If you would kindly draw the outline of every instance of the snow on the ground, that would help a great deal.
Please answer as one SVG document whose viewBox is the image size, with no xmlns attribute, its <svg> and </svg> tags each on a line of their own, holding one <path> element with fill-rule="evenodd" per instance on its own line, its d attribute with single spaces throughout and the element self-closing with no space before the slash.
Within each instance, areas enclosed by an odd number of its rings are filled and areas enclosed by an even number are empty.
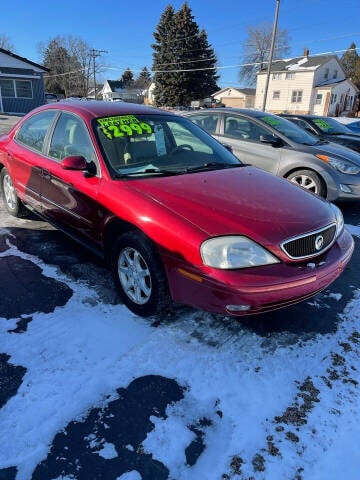
<svg viewBox="0 0 360 480">
<path fill-rule="evenodd" d="M 24 366 L 27 370 L 19 390 L 0 411 L 0 469 L 17 465 L 18 471 L 17 480 L 28 480 L 37 464 L 46 457 L 55 434 L 65 428 L 71 420 L 84 418 L 91 407 L 102 406 L 116 397 L 116 388 L 127 386 L 136 377 L 153 374 L 172 378 L 186 388 L 183 400 L 168 407 L 166 419 L 151 418 L 155 426 L 143 443 L 144 451 L 150 453 L 170 470 L 170 478 L 177 480 L 213 480 L 222 478 L 248 478 L 272 480 L 299 478 L 306 480 L 334 479 L 358 480 L 360 470 L 360 458 L 357 447 L 360 443 L 359 350 L 360 291 L 355 292 L 342 315 L 337 333 L 297 337 L 287 332 L 272 334 L 265 338 L 244 327 L 230 328 L 230 324 L 203 312 L 185 314 L 175 322 L 167 321 L 155 328 L 146 320 L 135 316 L 124 307 L 102 304 L 94 291 L 83 284 L 73 282 L 54 267 L 43 264 L 39 259 L 23 253 L 12 246 L 0 256 L 16 255 L 33 261 L 42 268 L 44 275 L 67 283 L 75 292 L 65 306 L 56 308 L 52 314 L 36 313 L 23 334 L 9 334 L 19 319 L 0 319 L 1 352 L 11 355 L 11 364 Z M 193 467 L 185 466 L 184 449 L 192 441 L 192 434 L 186 426 L 205 416 L 217 419 L 206 430 L 204 441 L 206 447 Z M 112 459 L 115 452 L 112 444 L 104 444 L 98 454 Z M 121 480 L 139 480 L 140 476 L 135 470 L 121 476 Z M 360 227 L 349 226 L 353 235 L 360 236 Z M 213 414 L 221 410 L 221 417 Z"/>
</svg>

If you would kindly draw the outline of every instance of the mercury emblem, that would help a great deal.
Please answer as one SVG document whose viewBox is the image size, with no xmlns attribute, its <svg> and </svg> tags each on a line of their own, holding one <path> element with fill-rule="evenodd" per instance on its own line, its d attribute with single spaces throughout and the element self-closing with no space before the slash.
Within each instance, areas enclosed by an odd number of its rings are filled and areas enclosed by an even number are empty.
<svg viewBox="0 0 360 480">
<path fill-rule="evenodd" d="M 324 243 L 324 239 L 322 235 L 318 235 L 315 240 L 315 248 L 317 251 L 321 250 L 321 247 L 322 249 Z"/>
</svg>

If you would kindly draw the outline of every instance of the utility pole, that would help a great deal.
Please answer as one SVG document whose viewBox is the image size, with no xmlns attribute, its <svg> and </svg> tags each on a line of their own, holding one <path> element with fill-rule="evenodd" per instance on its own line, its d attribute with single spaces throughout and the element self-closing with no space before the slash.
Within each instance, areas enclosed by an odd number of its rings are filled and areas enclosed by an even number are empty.
<svg viewBox="0 0 360 480">
<path fill-rule="evenodd" d="M 265 87 L 263 100 L 262 111 L 265 111 L 269 82 L 273 57 L 275 42 L 277 27 L 279 8 L 280 4 L 280 0 L 276 0 L 276 6 L 275 15 L 272 34 L 271 44 L 269 57 L 268 64 L 267 74 Z"/>
<path fill-rule="evenodd" d="M 91 49 L 90 52 L 90 56 L 93 60 L 93 72 L 94 90 L 94 99 L 96 100 L 97 95 L 96 84 L 96 60 L 94 60 L 102 54 L 100 53 L 108 53 L 108 51 L 103 50 Z"/>
</svg>

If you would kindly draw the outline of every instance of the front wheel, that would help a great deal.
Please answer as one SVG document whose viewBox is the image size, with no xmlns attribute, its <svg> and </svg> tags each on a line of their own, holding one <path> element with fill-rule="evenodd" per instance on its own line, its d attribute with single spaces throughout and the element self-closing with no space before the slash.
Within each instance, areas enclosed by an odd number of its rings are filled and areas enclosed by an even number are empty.
<svg viewBox="0 0 360 480">
<path fill-rule="evenodd" d="M 322 197 L 326 197 L 326 190 L 323 181 L 319 175 L 315 172 L 311 170 L 297 170 L 289 175 L 287 178 L 292 182 Z"/>
<path fill-rule="evenodd" d="M 115 242 L 112 253 L 111 262 L 111 266 L 114 280 L 124 304 L 133 312 L 138 315 L 145 317 L 151 316 L 157 314 L 164 314 L 169 309 L 171 302 L 165 273 L 160 258 L 151 241 L 142 234 L 137 232 L 127 232 L 119 237 Z"/>
<path fill-rule="evenodd" d="M 18 197 L 14 186 L 8 170 L 4 167 L 1 171 L 0 177 L 1 185 L 1 192 L 5 208 L 10 215 L 21 218 L 27 216 L 29 212 Z"/>
</svg>

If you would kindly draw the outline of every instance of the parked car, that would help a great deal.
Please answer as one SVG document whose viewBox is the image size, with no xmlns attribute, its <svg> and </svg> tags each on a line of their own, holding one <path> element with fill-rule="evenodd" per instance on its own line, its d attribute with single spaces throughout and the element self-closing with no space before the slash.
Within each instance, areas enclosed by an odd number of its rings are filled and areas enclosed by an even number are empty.
<svg viewBox="0 0 360 480">
<path fill-rule="evenodd" d="M 45 92 L 44 97 L 45 95 L 45 103 L 54 103 L 59 101 L 59 98 L 57 94 L 53 93 L 51 93 Z"/>
<path fill-rule="evenodd" d="M 308 298 L 328 286 L 344 269 L 352 254 L 354 243 L 344 224 L 341 212 L 336 206 L 284 180 L 251 166 L 240 163 L 234 155 L 190 120 L 159 109 L 119 102 L 78 102 L 54 103 L 38 108 L 26 115 L 8 135 L 0 137 L 0 176 L 4 206 L 11 215 L 22 216 L 30 209 L 104 258 L 110 266 L 122 300 L 136 314 L 144 316 L 164 313 L 175 302 L 226 315 L 251 314 L 279 308 Z"/>
<path fill-rule="evenodd" d="M 185 113 L 184 116 L 192 120 L 221 142 L 231 148 L 234 154 L 242 161 L 256 166 L 281 177 L 285 178 L 331 201 L 339 199 L 360 199 L 360 154 L 343 146 L 321 141 L 288 120 L 272 114 L 256 110 L 231 108 L 223 108 L 218 110 Z"/>
<path fill-rule="evenodd" d="M 355 133 L 360 134 L 360 118 L 344 117 L 334 117 L 334 119 L 342 124 L 344 124 L 351 130 Z"/>
<path fill-rule="evenodd" d="M 218 108 L 225 107 L 225 104 L 224 104 L 219 100 L 212 97 L 208 97 L 200 100 L 193 100 L 190 105 L 191 110 L 192 109 L 209 108 Z"/>
<path fill-rule="evenodd" d="M 329 141 L 340 144 L 347 147 L 360 152 L 360 135 L 358 135 L 352 131 L 345 125 L 338 122 L 332 117 L 309 115 L 285 114 L 281 114 L 280 116 L 287 119 L 316 136 L 320 139 Z"/>
</svg>

